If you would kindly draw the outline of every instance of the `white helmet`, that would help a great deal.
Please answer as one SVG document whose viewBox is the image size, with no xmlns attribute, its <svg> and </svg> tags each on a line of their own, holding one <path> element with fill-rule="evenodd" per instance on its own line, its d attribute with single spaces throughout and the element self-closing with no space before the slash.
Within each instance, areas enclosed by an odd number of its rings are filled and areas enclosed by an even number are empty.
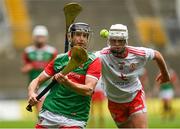
<svg viewBox="0 0 180 129">
<path fill-rule="evenodd" d="M 128 37 L 128 31 L 127 26 L 126 26 L 122 24 L 115 24 L 111 26 L 109 32 L 108 39 L 113 38 L 118 39 L 122 39 L 127 41 Z"/>
<path fill-rule="evenodd" d="M 38 25 L 34 27 L 36 28 L 33 29 L 33 36 L 48 36 L 48 31 L 46 27 L 42 25 Z"/>
</svg>

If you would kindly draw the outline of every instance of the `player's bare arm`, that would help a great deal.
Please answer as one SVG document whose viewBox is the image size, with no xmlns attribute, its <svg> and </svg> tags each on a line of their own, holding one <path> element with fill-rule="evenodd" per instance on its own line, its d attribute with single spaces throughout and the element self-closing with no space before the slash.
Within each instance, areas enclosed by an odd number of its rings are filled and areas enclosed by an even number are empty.
<svg viewBox="0 0 180 129">
<path fill-rule="evenodd" d="M 160 83 L 163 83 L 171 81 L 170 80 L 170 79 L 167 67 L 164 59 L 160 52 L 156 51 L 155 50 L 155 55 L 154 59 L 156 62 L 159 68 L 161 73 L 157 76 L 156 80 Z"/>
<path fill-rule="evenodd" d="M 29 64 L 25 64 L 21 69 L 22 74 L 23 73 L 27 73 L 33 69 L 33 67 L 31 63 L 27 63 Z"/>
<path fill-rule="evenodd" d="M 94 78 L 90 77 L 87 76 L 85 81 L 85 85 L 76 83 L 71 81 L 72 80 L 70 80 L 65 76 L 60 73 L 59 73 L 55 75 L 55 79 L 60 83 L 66 85 L 64 86 L 68 86 L 72 88 L 73 90 L 82 95 L 89 96 L 91 96 L 93 92 L 98 80 Z"/>
<path fill-rule="evenodd" d="M 39 87 L 39 85 L 40 85 L 44 82 L 50 78 L 50 77 L 47 76 L 42 72 L 38 77 L 33 80 L 32 81 L 29 86 L 28 89 L 28 93 L 29 99 L 28 100 L 30 105 L 32 105 L 32 106 L 36 104 L 38 101 L 36 98 L 37 96 L 36 91 Z"/>
</svg>

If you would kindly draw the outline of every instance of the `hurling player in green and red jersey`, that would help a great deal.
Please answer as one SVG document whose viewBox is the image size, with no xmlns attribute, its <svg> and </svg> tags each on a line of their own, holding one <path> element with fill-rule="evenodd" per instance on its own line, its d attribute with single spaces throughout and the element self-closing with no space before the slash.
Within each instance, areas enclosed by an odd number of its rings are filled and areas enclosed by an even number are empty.
<svg viewBox="0 0 180 129">
<path fill-rule="evenodd" d="M 71 50 L 66 53 L 60 54 L 50 63 L 48 65 L 42 73 L 35 79 L 31 82 L 28 89 L 29 97 L 29 102 L 32 106 L 37 103 L 35 89 L 43 82 L 49 79 L 53 76 L 58 81 L 55 85 L 50 91 L 45 100 L 43 105 L 42 110 L 39 114 L 39 120 L 36 126 L 37 129 L 44 128 L 44 129 L 49 128 L 75 128 L 77 129 L 85 127 L 89 116 L 91 96 L 92 96 L 94 89 L 100 76 L 101 66 L 100 59 L 96 57 L 92 52 L 88 52 L 88 60 L 81 66 L 71 72 L 66 76 L 65 76 L 58 72 L 61 68 L 65 66 L 69 60 L 71 56 Z M 80 46 L 86 49 L 87 47 L 91 32 L 90 26 L 85 23 L 73 23 L 69 28 L 68 32 L 68 36 L 71 47 Z"/>
<path fill-rule="evenodd" d="M 53 47 L 49 45 L 45 44 L 47 43 L 48 35 L 48 31 L 46 27 L 41 25 L 37 25 L 33 30 L 32 36 L 33 34 L 33 40 L 34 44 L 25 48 L 23 55 L 23 60 L 24 64 L 21 70 L 23 73 L 27 73 L 29 78 L 30 83 L 33 79 L 34 79 L 41 73 L 48 63 L 54 59 L 57 55 L 57 50 Z M 40 102 L 36 105 L 38 113 L 41 110 L 42 104 L 45 97 L 43 97 Z M 41 84 L 39 90 L 37 91 L 38 93 L 42 91 L 48 83 L 48 81 L 44 82 L 46 83 Z"/>
</svg>

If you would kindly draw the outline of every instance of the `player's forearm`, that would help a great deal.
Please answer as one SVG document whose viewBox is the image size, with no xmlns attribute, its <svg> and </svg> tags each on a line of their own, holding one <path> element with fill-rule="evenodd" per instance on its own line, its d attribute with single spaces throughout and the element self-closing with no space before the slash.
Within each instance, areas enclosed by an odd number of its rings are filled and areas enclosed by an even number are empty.
<svg viewBox="0 0 180 129">
<path fill-rule="evenodd" d="M 165 61 L 160 52 L 156 51 L 155 52 L 155 56 L 154 60 L 155 60 L 159 68 L 162 75 L 167 76 L 168 79 L 169 77 L 169 75 L 167 67 Z"/>
<path fill-rule="evenodd" d="M 37 78 L 33 80 L 32 80 L 30 84 L 29 83 L 28 92 L 30 95 L 33 91 L 33 94 L 38 88 L 40 84 L 39 79 Z"/>
<path fill-rule="evenodd" d="M 29 93 L 35 92 L 43 82 L 47 81 L 50 77 L 47 76 L 42 72 L 38 77 L 31 81 L 31 82 L 28 88 Z"/>
<path fill-rule="evenodd" d="M 87 96 L 91 96 L 94 90 L 91 85 L 86 85 L 75 83 L 71 81 L 67 81 L 69 82 L 65 85 L 68 86 L 74 90 L 76 92 L 82 95 Z"/>
<path fill-rule="evenodd" d="M 25 64 L 21 69 L 22 74 L 23 73 L 27 73 L 30 72 L 33 68 L 32 64 Z"/>
</svg>

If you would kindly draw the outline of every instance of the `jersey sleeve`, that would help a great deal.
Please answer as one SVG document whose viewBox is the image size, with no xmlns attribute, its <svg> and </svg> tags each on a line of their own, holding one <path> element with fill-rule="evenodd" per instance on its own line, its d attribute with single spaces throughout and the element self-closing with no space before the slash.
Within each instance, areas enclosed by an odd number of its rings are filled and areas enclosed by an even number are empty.
<svg viewBox="0 0 180 129">
<path fill-rule="evenodd" d="M 154 50 L 150 48 L 143 48 L 145 52 L 145 54 L 146 60 L 150 60 L 154 59 L 155 55 L 155 50 Z"/>
<path fill-rule="evenodd" d="M 53 76 L 55 73 L 54 67 L 54 63 L 55 59 L 53 59 L 45 68 L 43 72 L 44 72 L 45 75 L 49 76 Z"/>
<path fill-rule="evenodd" d="M 110 47 L 106 47 L 101 50 L 97 51 L 94 52 L 94 53 L 96 57 L 100 57 L 105 54 L 109 54 L 110 52 Z"/>
<path fill-rule="evenodd" d="M 95 51 L 94 53 L 96 57 L 100 57 L 101 53 L 101 51 Z"/>
<path fill-rule="evenodd" d="M 87 75 L 85 76 L 91 77 L 95 79 L 99 80 L 99 79 L 101 75 L 101 62 L 99 58 L 96 58 L 89 66 L 87 71 Z"/>
<path fill-rule="evenodd" d="M 24 52 L 22 56 L 23 62 L 25 64 L 31 63 L 30 62 L 30 61 L 26 52 Z"/>
</svg>

